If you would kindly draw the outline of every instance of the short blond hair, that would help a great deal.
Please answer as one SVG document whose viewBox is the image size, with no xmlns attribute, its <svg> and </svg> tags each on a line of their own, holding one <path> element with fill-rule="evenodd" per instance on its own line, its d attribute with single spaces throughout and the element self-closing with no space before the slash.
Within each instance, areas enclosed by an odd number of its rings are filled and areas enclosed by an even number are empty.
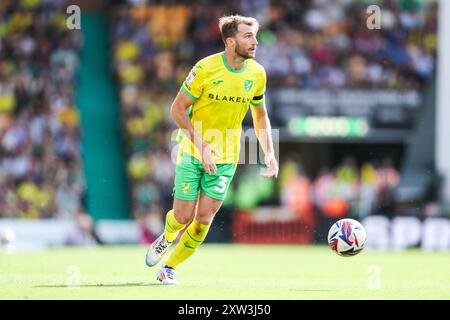
<svg viewBox="0 0 450 320">
<path fill-rule="evenodd" d="M 235 36 L 238 30 L 238 26 L 241 24 L 252 26 L 256 26 L 257 30 L 259 29 L 259 23 L 255 18 L 251 17 L 247 17 L 239 15 L 230 15 L 228 16 L 224 16 L 219 19 L 219 27 L 223 42 L 226 44 L 226 38 Z"/>
</svg>

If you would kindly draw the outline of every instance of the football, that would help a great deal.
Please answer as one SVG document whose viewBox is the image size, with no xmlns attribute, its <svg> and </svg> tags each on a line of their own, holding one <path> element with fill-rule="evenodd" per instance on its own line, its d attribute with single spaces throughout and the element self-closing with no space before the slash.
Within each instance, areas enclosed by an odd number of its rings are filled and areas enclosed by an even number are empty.
<svg viewBox="0 0 450 320">
<path fill-rule="evenodd" d="M 331 226 L 328 235 L 328 241 L 330 248 L 340 256 L 348 257 L 356 255 L 364 249 L 366 241 L 366 232 L 362 224 L 355 220 L 350 218 L 346 218 L 338 221 Z"/>
</svg>

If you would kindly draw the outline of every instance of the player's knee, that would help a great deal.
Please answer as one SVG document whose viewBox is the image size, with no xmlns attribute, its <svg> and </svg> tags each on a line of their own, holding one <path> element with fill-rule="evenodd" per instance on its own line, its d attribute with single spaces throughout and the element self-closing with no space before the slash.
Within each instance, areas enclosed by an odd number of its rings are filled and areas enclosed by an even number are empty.
<svg viewBox="0 0 450 320">
<path fill-rule="evenodd" d="M 174 211 L 174 215 L 177 222 L 181 224 L 185 224 L 189 223 L 192 218 L 192 213 L 180 211 Z"/>
<path fill-rule="evenodd" d="M 211 211 L 203 212 L 198 212 L 196 218 L 199 223 L 204 225 L 208 225 L 212 223 L 212 219 L 213 220 L 216 213 L 212 209 Z"/>
</svg>

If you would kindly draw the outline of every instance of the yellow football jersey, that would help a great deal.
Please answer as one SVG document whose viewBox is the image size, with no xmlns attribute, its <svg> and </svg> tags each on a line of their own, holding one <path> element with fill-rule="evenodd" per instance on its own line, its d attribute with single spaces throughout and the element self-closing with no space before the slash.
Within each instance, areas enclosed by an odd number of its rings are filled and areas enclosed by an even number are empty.
<svg viewBox="0 0 450 320">
<path fill-rule="evenodd" d="M 195 101 L 188 111 L 194 129 L 201 137 L 205 141 L 213 146 L 221 154 L 221 158 L 215 158 L 215 163 L 238 163 L 242 122 L 248 110 L 250 105 L 259 106 L 263 104 L 266 84 L 266 74 L 264 68 L 253 59 L 247 59 L 241 69 L 235 71 L 227 64 L 224 51 L 207 57 L 196 63 L 183 83 L 182 90 Z M 179 134 L 178 138 L 179 144 L 178 162 L 180 160 L 180 155 L 184 152 L 201 160 L 201 155 L 187 136 Z"/>
</svg>

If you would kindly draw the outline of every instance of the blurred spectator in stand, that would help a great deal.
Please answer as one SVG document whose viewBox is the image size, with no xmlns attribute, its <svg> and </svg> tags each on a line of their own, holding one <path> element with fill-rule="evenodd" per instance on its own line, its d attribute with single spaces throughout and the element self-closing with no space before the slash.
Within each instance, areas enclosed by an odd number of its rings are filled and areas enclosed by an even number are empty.
<svg viewBox="0 0 450 320">
<path fill-rule="evenodd" d="M 164 221 L 161 209 L 159 208 L 158 203 L 154 203 L 147 211 L 141 209 L 137 213 L 137 221 L 140 231 L 140 243 L 144 244 L 148 244 L 153 242 L 164 230 Z"/>
<path fill-rule="evenodd" d="M 375 204 L 377 192 L 377 172 L 373 164 L 367 162 L 361 167 L 360 176 L 359 204 L 358 209 L 358 217 L 360 220 L 369 215 L 373 212 Z"/>
<path fill-rule="evenodd" d="M 343 200 L 348 204 L 350 210 L 354 214 L 355 207 L 358 195 L 358 173 L 356 167 L 355 160 L 352 156 L 347 156 L 343 161 L 341 165 L 337 168 L 336 173 L 336 180 L 337 186 L 339 193 L 338 197 Z"/>
<path fill-rule="evenodd" d="M 237 185 L 234 197 L 235 203 L 238 210 L 251 210 L 262 204 L 267 204 L 272 203 L 275 192 L 275 183 L 273 179 L 266 179 L 261 176 L 262 167 L 258 165 L 251 165 L 237 169 L 240 172 L 235 174 L 240 177 L 239 178 L 236 184 Z"/>
<path fill-rule="evenodd" d="M 315 218 L 311 199 L 312 189 L 310 181 L 304 172 L 300 162 L 297 160 L 289 159 L 283 163 L 281 167 L 279 185 L 280 183 L 281 196 L 280 194 L 282 206 L 286 207 L 293 211 L 297 217 L 301 219 L 309 226 L 313 227 L 315 223 Z"/>
<path fill-rule="evenodd" d="M 96 232 L 94 223 L 90 215 L 83 211 L 79 211 L 74 217 L 75 224 L 74 229 L 70 232 L 65 241 L 67 245 L 82 246 L 92 246 L 104 243 L 102 241 L 99 237 Z"/>
<path fill-rule="evenodd" d="M 394 197 L 393 190 L 398 184 L 400 180 L 400 176 L 398 171 L 394 167 L 391 159 L 385 158 L 387 159 L 383 159 L 381 167 L 377 169 L 377 186 L 378 200 L 377 198 L 378 205 L 377 209 L 378 213 L 387 215 L 392 216 L 396 210 L 395 200 Z M 397 211 L 403 211 L 403 208 L 406 208 L 405 204 L 400 204 Z"/>
<path fill-rule="evenodd" d="M 348 215 L 349 207 L 348 202 L 342 197 L 339 183 L 336 178 L 336 173 L 326 168 L 322 168 L 318 176 L 314 182 L 314 201 L 316 206 L 318 222 L 316 237 L 316 241 L 321 242 L 326 241 L 326 236 L 330 226 L 338 219 L 343 218 L 347 213 Z"/>
</svg>

